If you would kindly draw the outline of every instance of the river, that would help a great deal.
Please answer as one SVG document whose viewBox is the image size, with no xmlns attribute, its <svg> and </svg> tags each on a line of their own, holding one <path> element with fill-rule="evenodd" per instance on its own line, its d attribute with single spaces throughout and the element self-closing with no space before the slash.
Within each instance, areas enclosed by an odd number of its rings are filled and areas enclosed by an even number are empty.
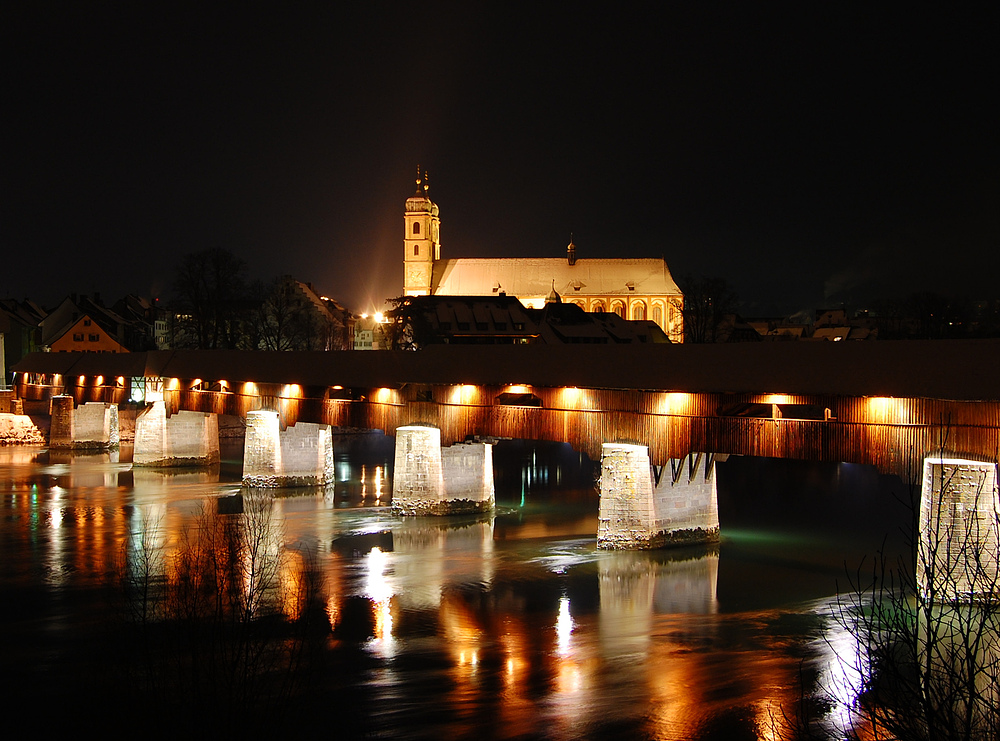
<svg viewBox="0 0 1000 741">
<path fill-rule="evenodd" d="M 154 471 L 130 466 L 130 450 L 90 455 L 51 452 L 41 447 L 0 447 L 0 606 L 5 705 L 40 730 L 74 732 L 92 726 L 157 737 L 208 729 L 226 736 L 266 730 L 281 737 L 322 734 L 336 738 L 449 739 L 770 739 L 790 736 L 804 713 L 835 737 L 855 680 L 843 668 L 853 652 L 851 638 L 829 617 L 846 574 L 904 523 L 900 483 L 864 467 L 732 458 L 718 469 L 722 542 L 714 548 L 653 552 L 603 552 L 596 549 L 598 499 L 593 463 L 564 445 L 504 441 L 495 447 L 497 509 L 494 517 L 400 519 L 391 514 L 392 439 L 375 434 L 336 438 L 336 485 L 322 490 L 240 491 L 240 448 L 224 448 L 222 465 L 203 471 Z M 227 637 L 196 643 L 165 606 L 138 631 L 123 573 L 135 588 L 139 553 L 159 588 L 186 573 L 178 554 L 193 553 L 194 534 L 210 520 L 228 522 L 258 505 L 264 506 L 267 557 L 277 585 L 266 596 L 288 620 L 313 615 L 300 637 L 282 633 L 262 673 L 277 680 L 234 682 L 222 672 Z M 299 650 L 294 666 L 283 664 L 289 645 Z"/>
</svg>

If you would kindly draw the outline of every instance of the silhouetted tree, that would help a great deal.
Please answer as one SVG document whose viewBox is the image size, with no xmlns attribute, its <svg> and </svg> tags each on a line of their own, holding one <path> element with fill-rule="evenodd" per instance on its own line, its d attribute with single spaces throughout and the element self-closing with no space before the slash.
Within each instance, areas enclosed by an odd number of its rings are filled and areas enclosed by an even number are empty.
<svg viewBox="0 0 1000 741">
<path fill-rule="evenodd" d="M 321 600 L 321 577 L 312 556 L 285 547 L 283 527 L 275 520 L 271 495 L 245 495 L 243 513 L 226 515 L 204 508 L 193 526 L 185 529 L 171 553 L 165 549 L 159 521 L 145 520 L 126 540 L 117 569 L 124 617 L 125 670 L 137 704 L 157 707 L 153 712 L 169 730 L 211 735 L 208 730 L 219 730 L 227 735 L 259 734 L 267 723 L 280 725 L 280 716 L 288 701 L 303 692 L 310 662 L 319 655 L 329 630 Z"/>
<path fill-rule="evenodd" d="M 173 346 L 201 349 L 233 349 L 240 346 L 248 300 L 245 278 L 245 262 L 228 251 L 218 247 L 185 255 L 177 272 L 174 282 L 176 326 Z"/>
<path fill-rule="evenodd" d="M 385 314 L 388 321 L 386 328 L 386 334 L 389 344 L 389 349 L 413 350 L 418 349 L 432 340 L 433 333 L 429 323 L 424 314 L 417 297 L 409 296 L 401 296 L 387 300 L 391 307 Z"/>
<path fill-rule="evenodd" d="M 684 296 L 683 316 L 684 320 L 684 341 L 688 343 L 711 343 L 717 341 L 720 327 L 727 315 L 735 314 L 739 303 L 738 295 L 733 287 L 724 279 L 718 277 L 694 276 L 688 275 L 680 281 Z"/>
</svg>

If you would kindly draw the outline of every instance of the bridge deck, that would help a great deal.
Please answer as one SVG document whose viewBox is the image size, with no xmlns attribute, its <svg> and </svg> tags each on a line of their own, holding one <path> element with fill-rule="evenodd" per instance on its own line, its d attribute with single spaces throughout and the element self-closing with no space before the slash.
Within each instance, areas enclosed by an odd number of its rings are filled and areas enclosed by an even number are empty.
<svg viewBox="0 0 1000 741">
<path fill-rule="evenodd" d="M 602 442 L 637 441 L 647 445 L 656 464 L 696 451 L 867 463 L 908 478 L 926 454 L 943 449 L 979 459 L 995 459 L 1000 441 L 1000 389 L 995 369 L 1000 366 L 1000 340 L 844 343 L 796 342 L 723 345 L 433 347 L 417 352 L 258 353 L 227 351 L 166 351 L 126 355 L 69 353 L 31 354 L 14 366 L 21 398 L 44 398 L 53 393 L 70 393 L 78 400 L 126 401 L 128 380 L 138 377 L 170 379 L 163 391 L 169 408 L 243 415 L 260 408 L 278 410 L 285 425 L 303 421 L 394 431 L 397 426 L 424 422 L 441 428 L 443 443 L 479 436 L 561 440 L 598 458 Z"/>
</svg>

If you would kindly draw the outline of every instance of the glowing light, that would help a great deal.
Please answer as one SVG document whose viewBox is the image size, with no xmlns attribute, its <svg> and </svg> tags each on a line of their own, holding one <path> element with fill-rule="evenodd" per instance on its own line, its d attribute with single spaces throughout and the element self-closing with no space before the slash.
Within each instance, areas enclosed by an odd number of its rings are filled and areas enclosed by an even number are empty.
<svg viewBox="0 0 1000 741">
<path fill-rule="evenodd" d="M 562 403 L 567 406 L 572 407 L 576 407 L 581 401 L 583 392 L 578 387 L 566 387 L 561 390 Z"/>
<path fill-rule="evenodd" d="M 374 313 L 374 318 L 377 323 L 385 323 L 386 319 L 383 313 L 379 311 Z"/>
<path fill-rule="evenodd" d="M 287 398 L 299 398 L 302 394 L 301 386 L 297 384 L 284 384 L 282 395 Z"/>
<path fill-rule="evenodd" d="M 120 386 L 124 386 L 124 377 L 120 376 L 119 375 L 116 379 L 116 385 Z"/>
<path fill-rule="evenodd" d="M 202 379 L 198 378 L 192 379 L 191 388 L 195 389 L 202 384 Z"/>
<path fill-rule="evenodd" d="M 452 387 L 450 402 L 454 404 L 467 404 L 476 402 L 478 391 L 478 387 L 474 385 L 466 384 Z"/>
<path fill-rule="evenodd" d="M 511 384 L 506 389 L 508 393 L 523 394 L 531 392 L 531 386 L 524 384 Z"/>
<path fill-rule="evenodd" d="M 902 423 L 907 421 L 904 417 L 906 408 L 903 400 L 890 397 L 871 397 L 866 400 L 871 422 L 890 423 Z"/>
<path fill-rule="evenodd" d="M 688 411 L 691 403 L 692 397 L 690 393 L 677 392 L 667 393 L 664 403 L 665 406 L 664 413 L 683 413 Z"/>
<path fill-rule="evenodd" d="M 95 385 L 103 385 L 104 379 L 103 375 L 98 375 L 96 378 Z"/>
<path fill-rule="evenodd" d="M 387 403 L 393 401 L 393 390 L 388 388 L 379 388 L 374 395 L 374 400 L 378 403 Z"/>
<path fill-rule="evenodd" d="M 557 619 L 556 628 L 558 643 L 557 652 L 559 656 L 565 656 L 569 654 L 570 638 L 574 627 L 572 618 L 569 611 L 569 597 L 563 596 L 560 600 L 560 608 L 559 615 Z"/>
<path fill-rule="evenodd" d="M 773 404 L 787 404 L 792 403 L 792 396 L 785 394 L 770 394 L 765 397 L 764 403 Z"/>
<path fill-rule="evenodd" d="M 175 390 L 179 388 L 179 378 L 171 378 L 168 384 L 168 388 L 171 390 Z"/>
<path fill-rule="evenodd" d="M 85 381 L 85 376 L 80 375 L 78 381 L 79 385 L 83 385 Z"/>
<path fill-rule="evenodd" d="M 248 382 L 243 383 L 243 394 L 256 394 L 256 386 L 254 382 Z"/>
</svg>

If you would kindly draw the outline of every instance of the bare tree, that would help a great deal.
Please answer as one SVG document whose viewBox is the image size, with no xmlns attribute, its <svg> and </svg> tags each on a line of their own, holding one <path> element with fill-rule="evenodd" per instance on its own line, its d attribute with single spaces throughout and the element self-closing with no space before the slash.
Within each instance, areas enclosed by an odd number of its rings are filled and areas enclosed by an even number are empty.
<svg viewBox="0 0 1000 741">
<path fill-rule="evenodd" d="M 852 697 L 841 709 L 849 723 L 840 731 L 846 739 L 950 740 L 974 741 L 1000 738 L 1000 578 L 998 574 L 998 545 L 1000 541 L 1000 513 L 997 506 L 996 467 L 952 460 L 942 456 L 926 465 L 923 490 L 930 494 L 922 503 L 911 485 L 912 536 L 910 554 L 889 561 L 881 551 L 868 566 L 855 571 L 833 610 L 834 627 L 852 638 L 849 650 L 835 650 L 840 666 L 838 685 L 830 688 L 832 697 Z M 826 738 L 806 716 L 794 725 L 794 738 Z"/>
<path fill-rule="evenodd" d="M 726 317 L 736 313 L 739 301 L 736 291 L 726 280 L 718 277 L 694 276 L 689 275 L 681 280 L 684 296 L 683 314 L 684 320 L 684 341 L 688 343 L 711 343 L 717 341 L 720 327 Z"/>
<path fill-rule="evenodd" d="M 176 345 L 201 349 L 232 349 L 238 346 L 246 307 L 245 262 L 228 251 L 219 247 L 185 255 L 174 280 L 175 312 L 179 318 L 174 341 Z"/>
<path fill-rule="evenodd" d="M 201 734 L 208 718 L 229 732 L 245 727 L 259 731 L 262 724 L 275 720 L 287 701 L 302 690 L 307 668 L 328 630 L 319 605 L 320 579 L 311 558 L 306 557 L 296 579 L 288 579 L 290 558 L 296 557 L 283 544 L 283 530 L 273 519 L 273 497 L 247 495 L 241 515 L 223 515 L 203 509 L 192 526 L 182 532 L 175 552 L 165 553 L 156 522 L 144 521 L 126 542 L 118 570 L 128 635 L 126 665 L 131 688 L 147 703 L 155 699 L 168 708 L 184 710 L 173 718 L 174 722 L 195 724 Z"/>
</svg>

